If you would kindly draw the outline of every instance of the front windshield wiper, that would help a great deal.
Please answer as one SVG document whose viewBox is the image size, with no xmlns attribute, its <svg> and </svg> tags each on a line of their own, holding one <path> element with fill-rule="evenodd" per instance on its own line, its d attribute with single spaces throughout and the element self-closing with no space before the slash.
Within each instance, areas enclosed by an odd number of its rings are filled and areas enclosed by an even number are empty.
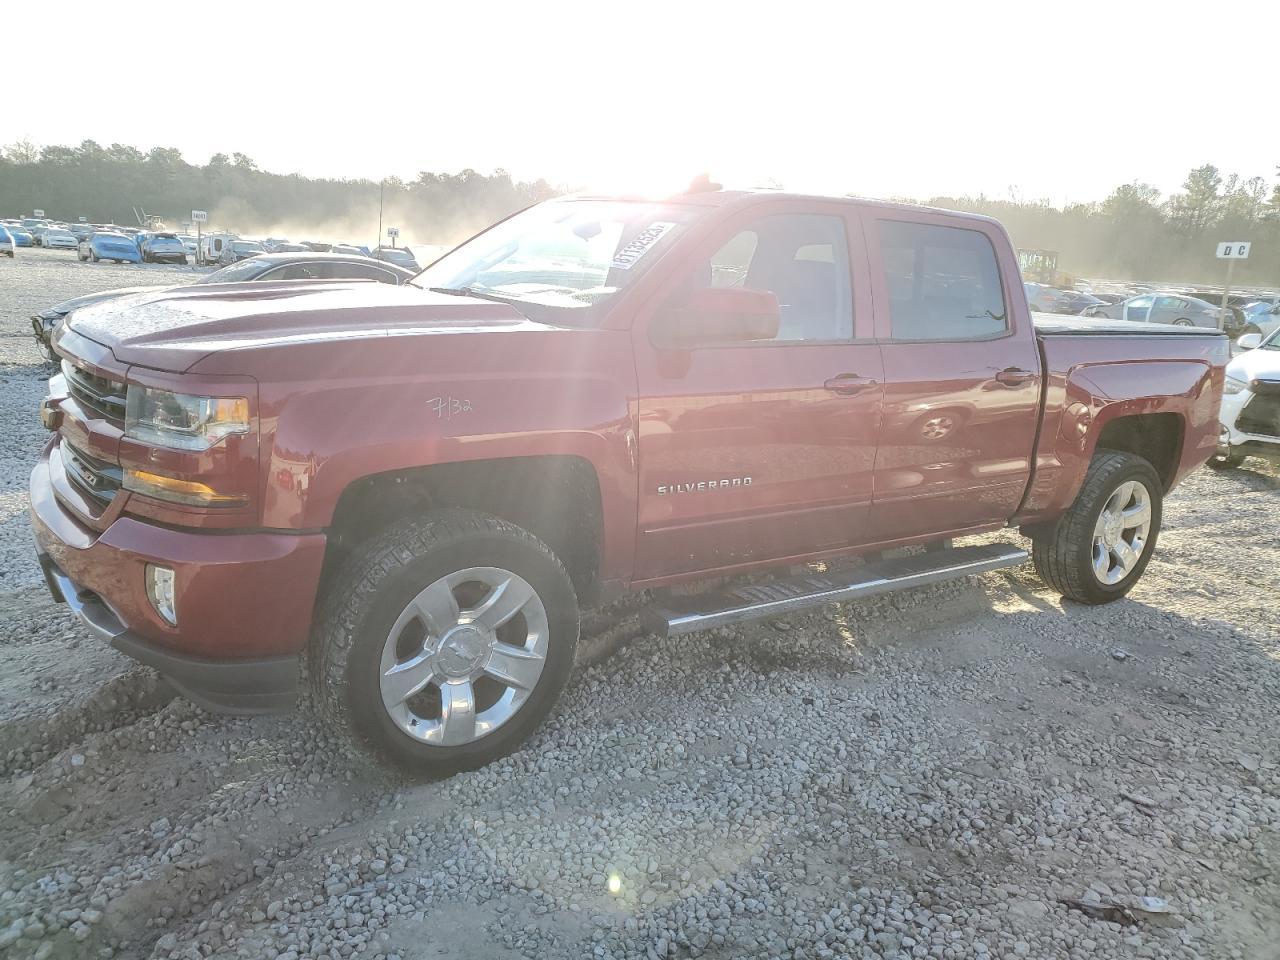
<svg viewBox="0 0 1280 960">
<path fill-rule="evenodd" d="M 501 303 L 510 304 L 517 302 L 519 298 L 511 298 L 478 291 L 471 287 L 428 287 L 429 292 L 435 292 L 453 296 L 467 296 Z"/>
</svg>

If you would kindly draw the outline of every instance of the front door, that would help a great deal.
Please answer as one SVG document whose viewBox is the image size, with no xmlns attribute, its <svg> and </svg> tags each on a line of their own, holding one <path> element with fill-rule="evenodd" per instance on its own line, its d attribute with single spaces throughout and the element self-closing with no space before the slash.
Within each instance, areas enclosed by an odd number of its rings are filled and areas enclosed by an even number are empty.
<svg viewBox="0 0 1280 960">
<path fill-rule="evenodd" d="M 849 204 L 819 205 L 778 200 L 755 205 L 731 219 L 693 251 L 672 290 L 632 327 L 639 382 L 640 527 L 636 568 L 638 580 L 656 580 L 689 572 L 725 569 L 761 561 L 810 556 L 865 540 L 883 379 L 879 349 L 871 339 L 872 315 L 861 233 Z M 776 339 L 675 350 L 655 348 L 648 335 L 648 321 L 697 286 L 733 286 L 774 292 L 780 305 L 781 322 Z"/>
<path fill-rule="evenodd" d="M 1019 275 L 1006 238 L 998 228 L 924 212 L 903 220 L 866 212 L 877 326 L 883 352 L 885 385 L 883 427 L 879 437 L 871 527 L 876 540 L 887 541 L 933 533 L 944 534 L 1001 521 L 1014 514 L 1029 481 L 1040 408 L 1040 364 L 1030 317 L 1012 294 Z"/>
</svg>

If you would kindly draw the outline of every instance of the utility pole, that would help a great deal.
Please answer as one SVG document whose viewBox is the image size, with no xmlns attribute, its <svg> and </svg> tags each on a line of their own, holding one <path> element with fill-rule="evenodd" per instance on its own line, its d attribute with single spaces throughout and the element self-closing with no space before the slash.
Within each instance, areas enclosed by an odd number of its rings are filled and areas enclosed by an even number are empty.
<svg viewBox="0 0 1280 960">
<path fill-rule="evenodd" d="M 380 246 L 383 233 L 383 202 L 385 186 L 385 177 L 380 182 L 379 212 L 377 238 L 375 242 L 374 251 Z"/>
</svg>

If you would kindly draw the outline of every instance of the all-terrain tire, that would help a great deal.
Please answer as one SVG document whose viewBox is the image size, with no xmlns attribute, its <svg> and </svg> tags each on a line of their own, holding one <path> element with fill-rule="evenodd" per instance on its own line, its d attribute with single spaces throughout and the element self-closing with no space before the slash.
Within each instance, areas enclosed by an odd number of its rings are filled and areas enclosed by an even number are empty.
<svg viewBox="0 0 1280 960">
<path fill-rule="evenodd" d="M 1081 603 L 1094 605 L 1114 601 L 1126 595 L 1142 576 L 1156 544 L 1162 515 L 1162 484 L 1155 470 L 1147 460 L 1132 453 L 1100 448 L 1091 461 L 1076 500 L 1056 524 L 1033 534 L 1033 563 L 1041 579 L 1063 596 Z M 1093 566 L 1094 534 L 1101 512 L 1118 488 L 1130 480 L 1140 481 L 1149 492 L 1151 515 L 1149 533 L 1134 568 L 1116 584 L 1105 583 L 1095 574 Z"/>
<path fill-rule="evenodd" d="M 555 703 L 572 670 L 580 624 L 578 602 L 570 577 L 556 555 L 530 532 L 497 517 L 471 510 L 438 510 L 397 524 L 359 547 L 321 587 L 324 592 L 303 669 L 304 708 L 314 712 L 329 733 L 359 752 L 370 752 L 419 777 L 434 778 L 480 767 L 515 750 L 540 724 Z M 547 612 L 548 647 L 542 671 L 520 710 L 491 732 L 457 746 L 436 746 L 411 737 L 398 726 L 384 707 L 379 685 L 381 657 L 389 632 L 412 598 L 444 576 L 473 567 L 496 567 L 517 574 L 531 586 Z"/>
</svg>

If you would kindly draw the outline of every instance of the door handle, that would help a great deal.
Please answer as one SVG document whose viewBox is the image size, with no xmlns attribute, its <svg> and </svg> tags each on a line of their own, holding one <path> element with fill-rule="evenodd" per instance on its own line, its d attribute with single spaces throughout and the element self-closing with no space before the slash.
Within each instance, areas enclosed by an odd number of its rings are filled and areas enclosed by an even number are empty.
<svg viewBox="0 0 1280 960">
<path fill-rule="evenodd" d="M 1019 386 L 1028 383 L 1036 377 L 1035 372 L 1015 367 L 1009 367 L 997 372 L 994 378 L 997 382 L 1007 386 Z"/>
<path fill-rule="evenodd" d="M 824 383 L 824 387 L 832 392 L 843 395 L 853 395 L 879 385 L 875 379 L 862 377 L 855 374 L 843 374 L 827 379 Z"/>
</svg>

